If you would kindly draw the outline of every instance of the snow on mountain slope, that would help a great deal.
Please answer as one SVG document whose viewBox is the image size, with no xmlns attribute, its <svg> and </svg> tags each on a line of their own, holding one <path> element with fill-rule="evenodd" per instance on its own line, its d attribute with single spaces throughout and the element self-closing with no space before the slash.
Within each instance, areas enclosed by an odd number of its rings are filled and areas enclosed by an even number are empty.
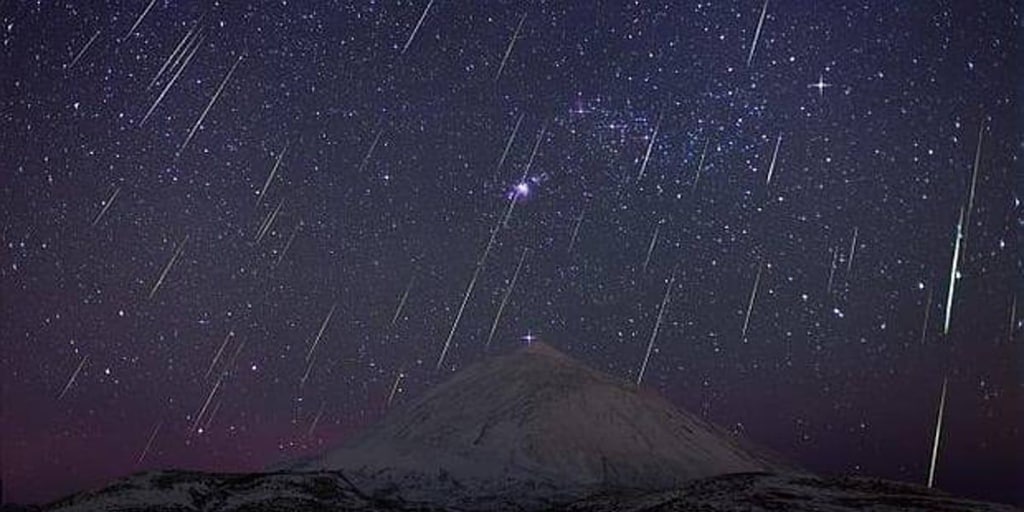
<svg viewBox="0 0 1024 512">
<path fill-rule="evenodd" d="M 295 463 L 291 469 L 318 470 L 343 470 L 379 481 L 390 479 L 400 482 L 415 480 L 418 488 L 429 487 L 431 479 L 470 483 L 475 488 L 498 488 L 512 484 L 558 488 L 618 487 L 651 489 L 671 487 L 689 480 L 727 473 L 789 469 L 753 449 L 741 447 L 729 434 L 676 407 L 653 393 L 638 391 L 635 386 L 585 366 L 543 343 L 534 343 L 524 349 L 470 366 L 408 405 L 387 416 L 381 423 L 349 442 L 316 458 Z"/>
</svg>

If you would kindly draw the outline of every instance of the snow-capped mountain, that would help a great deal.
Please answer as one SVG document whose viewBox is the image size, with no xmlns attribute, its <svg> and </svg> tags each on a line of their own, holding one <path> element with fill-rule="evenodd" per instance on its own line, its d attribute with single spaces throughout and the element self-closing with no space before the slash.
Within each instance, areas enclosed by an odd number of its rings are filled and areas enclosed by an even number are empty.
<svg viewBox="0 0 1024 512">
<path fill-rule="evenodd" d="M 291 470 L 343 470 L 372 488 L 381 485 L 418 491 L 402 495 L 409 499 L 431 499 L 427 490 L 439 486 L 442 495 L 458 494 L 461 486 L 488 494 L 513 489 L 519 500 L 534 497 L 547 502 L 554 491 L 566 498 L 582 495 L 594 488 L 667 489 L 693 479 L 738 472 L 792 470 L 758 450 L 743 446 L 732 435 L 678 408 L 656 394 L 583 365 L 543 343 L 536 342 L 513 353 L 494 357 L 466 368 L 410 404 L 391 413 L 364 434 L 315 458 L 292 464 Z"/>
</svg>

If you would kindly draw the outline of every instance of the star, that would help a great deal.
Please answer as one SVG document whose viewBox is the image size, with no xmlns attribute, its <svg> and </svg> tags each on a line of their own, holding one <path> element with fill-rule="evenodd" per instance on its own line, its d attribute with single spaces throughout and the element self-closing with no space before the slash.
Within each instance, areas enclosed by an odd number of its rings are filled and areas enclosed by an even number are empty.
<svg viewBox="0 0 1024 512">
<path fill-rule="evenodd" d="M 823 97 L 823 92 L 825 88 L 833 86 L 831 84 L 824 82 L 823 78 L 823 74 L 819 74 L 819 78 L 818 82 L 806 85 L 809 88 L 816 88 L 819 90 L 819 94 Z"/>
</svg>

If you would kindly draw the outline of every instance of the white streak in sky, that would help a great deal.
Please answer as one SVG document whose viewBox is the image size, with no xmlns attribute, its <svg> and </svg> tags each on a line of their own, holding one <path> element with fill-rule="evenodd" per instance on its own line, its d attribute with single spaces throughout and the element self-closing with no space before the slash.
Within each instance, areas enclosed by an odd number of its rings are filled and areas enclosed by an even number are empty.
<svg viewBox="0 0 1024 512">
<path fill-rule="evenodd" d="M 141 121 L 139 127 L 143 126 L 161 102 L 169 90 L 176 82 L 182 73 L 187 67 L 193 57 L 205 39 L 205 35 L 197 35 L 193 42 L 198 41 L 192 46 L 190 42 L 191 51 L 187 46 L 186 50 L 188 53 L 183 63 L 164 87 L 159 95 Z"/>
<path fill-rule="evenodd" d="M 216 90 L 215 93 L 191 129 L 183 144 L 179 148 L 177 152 L 179 154 L 186 148 L 212 107 L 219 97 L 228 82 L 238 66 L 244 58 L 244 54 L 239 56 Z"/>
<path fill-rule="evenodd" d="M 156 424 L 154 429 L 149 437 L 147 442 L 136 463 L 140 465 L 148 453 L 157 434 L 162 425 L 162 420 Z"/>
<path fill-rule="evenodd" d="M 644 174 L 648 164 L 653 147 L 656 141 L 660 125 L 661 117 L 659 116 L 654 128 L 652 136 L 646 149 L 644 157 L 637 179 L 637 181 L 641 180 Z"/>
<path fill-rule="evenodd" d="M 745 339 L 753 306 L 755 301 L 763 268 L 763 266 L 759 266 L 757 275 L 756 275 L 749 300 L 742 331 L 742 338 Z"/>
<path fill-rule="evenodd" d="M 69 70 L 73 68 L 94 42 L 101 32 L 101 30 L 97 30 L 97 31 L 87 42 L 80 50 L 76 55 L 68 66 Z"/>
<path fill-rule="evenodd" d="M 501 318 L 504 309 L 514 289 L 519 275 L 528 253 L 528 249 L 524 249 L 509 285 L 504 294 L 493 322 L 484 348 L 489 347 L 495 334 Z"/>
<path fill-rule="evenodd" d="M 782 138 L 782 134 L 780 132 L 775 146 L 767 175 L 766 184 L 770 184 L 776 164 L 778 154 Z"/>
<path fill-rule="evenodd" d="M 956 234 L 954 241 L 954 248 L 951 266 L 945 314 L 944 329 L 944 333 L 948 335 L 954 297 L 956 281 L 958 277 L 958 270 L 964 218 L 964 209 L 961 208 Z"/>
<path fill-rule="evenodd" d="M 129 31 L 122 39 L 122 41 L 125 40 L 132 35 L 132 34 L 150 11 L 155 4 L 157 0 L 152 0 L 137 19 Z"/>
<path fill-rule="evenodd" d="M 855 253 L 857 246 L 857 239 L 859 231 L 859 227 L 855 227 L 854 230 L 851 242 L 849 257 L 847 263 L 847 274 L 852 270 L 852 266 L 854 259 Z"/>
<path fill-rule="evenodd" d="M 768 0 L 765 0 L 756 30 L 754 36 L 748 56 L 747 65 L 750 66 L 756 49 L 762 28 L 766 15 L 768 4 Z"/>
<path fill-rule="evenodd" d="M 275 161 L 275 163 L 270 172 L 258 196 L 257 203 L 257 207 L 261 203 L 267 191 L 269 186 L 275 175 L 290 145 L 288 142 L 279 154 Z"/>
<path fill-rule="evenodd" d="M 648 266 L 652 255 L 658 240 L 659 233 L 660 229 L 660 224 L 661 223 L 657 224 L 652 236 L 643 266 L 642 267 L 642 271 L 646 272 Z"/>
<path fill-rule="evenodd" d="M 401 297 L 392 319 L 391 324 L 392 328 L 395 325 L 405 305 L 410 292 L 414 284 L 415 276 L 411 276 L 410 280 Z"/>
<path fill-rule="evenodd" d="M 76 369 L 72 374 L 64 387 L 58 397 L 58 400 L 62 399 L 73 384 L 82 369 L 88 358 L 88 355 L 85 355 Z"/>
<path fill-rule="evenodd" d="M 526 113 L 521 113 L 517 121 L 511 134 L 508 139 L 501 157 L 497 165 L 495 172 L 499 172 L 502 166 L 513 143 L 521 123 Z"/>
<path fill-rule="evenodd" d="M 162 284 L 168 273 L 180 255 L 190 236 L 186 235 L 165 267 L 159 277 L 157 281 L 151 290 L 149 297 L 151 299 Z"/>
<path fill-rule="evenodd" d="M 494 80 L 496 82 L 499 80 L 508 59 L 522 27 L 526 17 L 527 12 L 524 12 L 512 37 L 509 42 L 499 67 L 496 73 Z"/>
<path fill-rule="evenodd" d="M 656 321 L 646 352 L 642 365 L 638 374 L 636 385 L 640 386 L 658 333 L 664 314 L 666 308 L 669 302 L 675 276 L 674 272 L 670 279 L 657 316 Z"/>
<path fill-rule="evenodd" d="M 940 441 L 944 411 L 947 389 L 947 379 L 944 378 L 934 434 L 934 437 L 928 478 L 927 487 L 933 488 L 935 470 L 936 466 Z"/>
<path fill-rule="evenodd" d="M 310 361 L 312 357 L 317 346 L 321 339 L 323 334 L 327 327 L 336 308 L 336 304 L 334 304 L 324 319 L 316 337 L 306 356 L 307 361 Z"/>
<path fill-rule="evenodd" d="M 113 192 L 109 199 L 105 202 L 104 206 L 97 216 L 93 219 L 92 226 L 96 225 L 104 215 L 110 207 L 118 195 L 120 191 L 120 187 L 117 187 Z"/>
<path fill-rule="evenodd" d="M 404 54 L 414 39 L 424 20 L 428 13 L 428 12 L 434 1 L 435 0 L 430 0 L 427 5 L 404 46 L 401 53 Z"/>
</svg>

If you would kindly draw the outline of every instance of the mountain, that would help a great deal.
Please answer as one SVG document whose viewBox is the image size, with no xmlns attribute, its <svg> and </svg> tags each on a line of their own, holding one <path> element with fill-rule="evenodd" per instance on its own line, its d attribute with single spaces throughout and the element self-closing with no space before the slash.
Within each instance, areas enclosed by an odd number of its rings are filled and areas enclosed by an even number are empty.
<svg viewBox="0 0 1024 512">
<path fill-rule="evenodd" d="M 543 343 L 537 342 L 510 354 L 494 357 L 470 366 L 407 405 L 391 413 L 376 426 L 347 443 L 320 456 L 291 465 L 292 470 L 340 470 L 353 476 L 356 482 L 374 490 L 390 488 L 404 499 L 463 506 L 463 495 L 505 496 L 520 502 L 552 503 L 570 501 L 600 488 L 666 489 L 694 479 L 729 473 L 793 470 L 760 450 L 741 444 L 732 435 L 678 408 L 656 394 L 583 365 Z"/>
<path fill-rule="evenodd" d="M 525 349 L 473 365 L 412 402 L 388 415 L 379 425 L 342 446 L 279 471 L 244 474 L 220 474 L 186 471 L 152 471 L 132 475 L 97 491 L 82 492 L 43 506 L 2 505 L 0 512 L 79 512 L 105 510 L 204 512 L 280 511 L 435 512 L 510 510 L 562 512 L 803 511 L 1014 511 L 1014 507 L 954 498 L 936 489 L 869 478 L 823 478 L 799 472 L 656 396 L 620 380 L 591 369 L 542 344 L 536 343 Z"/>
</svg>

